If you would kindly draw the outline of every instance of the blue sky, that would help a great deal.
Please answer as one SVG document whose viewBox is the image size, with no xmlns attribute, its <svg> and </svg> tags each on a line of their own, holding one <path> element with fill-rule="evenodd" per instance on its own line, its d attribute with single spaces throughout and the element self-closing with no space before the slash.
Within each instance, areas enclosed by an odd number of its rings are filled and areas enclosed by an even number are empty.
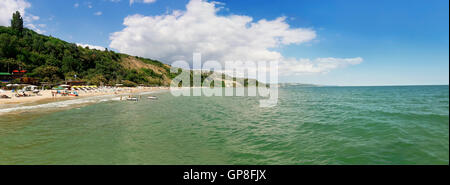
<svg viewBox="0 0 450 185">
<path fill-rule="evenodd" d="M 285 21 L 292 29 L 299 28 L 310 29 L 314 31 L 316 35 L 313 39 L 297 44 L 287 44 L 271 50 L 279 52 L 284 58 L 309 59 L 313 61 L 318 58 L 330 57 L 342 59 L 360 57 L 364 60 L 356 65 L 350 65 L 343 67 L 337 67 L 325 72 L 281 76 L 280 80 L 284 82 L 298 82 L 331 85 L 411 85 L 434 84 L 449 84 L 449 5 L 447 0 L 394 0 L 329 0 L 325 1 L 305 0 L 282 0 L 278 1 L 258 0 L 216 0 L 222 9 L 218 12 L 218 16 L 241 15 L 252 17 L 254 22 L 264 19 L 274 20 L 282 16 L 286 17 Z M 51 35 L 70 42 L 101 46 L 111 48 L 111 34 L 125 29 L 124 20 L 127 16 L 138 14 L 145 16 L 154 16 L 167 14 L 175 10 L 185 10 L 189 0 L 158 0 L 153 3 L 136 2 L 132 4 L 127 0 L 116 2 L 112 0 L 27 0 L 32 6 L 25 11 L 41 18 L 33 24 L 46 24 L 41 29 L 45 31 L 45 35 Z M 151 51 L 147 53 L 146 57 L 152 57 Z M 94 15 L 100 11 L 102 15 Z"/>
</svg>

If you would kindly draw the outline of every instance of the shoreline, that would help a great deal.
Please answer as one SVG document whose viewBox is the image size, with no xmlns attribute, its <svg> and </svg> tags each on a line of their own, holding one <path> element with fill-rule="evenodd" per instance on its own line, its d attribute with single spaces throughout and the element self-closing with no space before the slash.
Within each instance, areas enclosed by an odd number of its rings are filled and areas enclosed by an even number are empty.
<svg viewBox="0 0 450 185">
<path fill-rule="evenodd" d="M 105 97 L 116 98 L 121 96 L 135 94 L 151 92 L 155 92 L 163 90 L 168 90 L 170 87 L 140 87 L 138 88 L 132 88 L 108 89 L 100 89 L 96 91 L 84 92 L 79 93 L 79 96 L 75 97 L 58 95 L 55 97 L 52 96 L 52 90 L 46 90 L 42 91 L 39 96 L 34 95 L 29 97 L 15 97 L 11 91 L 6 92 L 4 91 L 0 93 L 0 95 L 6 95 L 12 98 L 8 99 L 0 99 L 0 115 L 6 113 L 10 113 L 21 112 L 18 110 L 28 110 L 42 107 L 46 107 L 50 108 L 53 107 L 58 108 L 57 104 L 63 102 L 67 102 L 68 105 L 89 103 L 97 100 L 97 97 Z M 55 104 L 54 106 L 51 104 Z"/>
</svg>

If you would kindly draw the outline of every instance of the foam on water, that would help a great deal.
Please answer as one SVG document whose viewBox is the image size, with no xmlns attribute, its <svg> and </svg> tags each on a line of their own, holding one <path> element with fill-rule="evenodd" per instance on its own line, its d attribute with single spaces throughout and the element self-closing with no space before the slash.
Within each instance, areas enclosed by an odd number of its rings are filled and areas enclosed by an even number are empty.
<svg viewBox="0 0 450 185">
<path fill-rule="evenodd" d="M 9 108 L 0 109 L 0 115 L 6 113 L 28 110 L 39 109 L 63 108 L 66 107 L 83 104 L 97 103 L 101 102 L 110 101 L 117 101 L 121 98 L 114 95 L 103 95 L 105 96 L 100 96 L 83 98 L 71 100 L 67 100 L 48 103 L 36 105 L 25 106 L 21 106 Z"/>
<path fill-rule="evenodd" d="M 24 105 L 26 106 L 21 105 L 14 107 L 4 108 L 0 109 L 0 115 L 2 114 L 16 112 L 34 110 L 50 109 L 59 108 L 65 108 L 78 105 L 98 103 L 110 101 L 120 101 L 120 95 L 101 95 L 103 96 L 98 96 L 82 98 L 77 99 L 60 101 L 42 104 L 34 105 Z M 138 93 L 135 95 L 144 95 L 155 94 L 159 93 L 164 92 L 162 89 L 161 91 L 157 91 L 145 92 Z"/>
</svg>

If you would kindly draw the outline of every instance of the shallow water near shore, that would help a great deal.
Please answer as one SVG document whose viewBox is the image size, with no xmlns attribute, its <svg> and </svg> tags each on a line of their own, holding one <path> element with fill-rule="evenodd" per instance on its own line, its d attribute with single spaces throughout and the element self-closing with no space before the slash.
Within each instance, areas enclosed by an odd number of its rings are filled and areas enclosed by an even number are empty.
<svg viewBox="0 0 450 185">
<path fill-rule="evenodd" d="M 144 99 L 138 102 L 116 101 L 101 101 L 86 105 L 57 111 L 34 111 L 1 115 L 0 124 L 0 164 L 449 164 L 449 86 L 359 87 L 293 87 L 279 88 L 279 101 L 277 107 L 267 108 L 259 108 L 259 97 L 174 97 L 168 92 L 156 94 L 160 98 L 156 101 Z"/>
</svg>

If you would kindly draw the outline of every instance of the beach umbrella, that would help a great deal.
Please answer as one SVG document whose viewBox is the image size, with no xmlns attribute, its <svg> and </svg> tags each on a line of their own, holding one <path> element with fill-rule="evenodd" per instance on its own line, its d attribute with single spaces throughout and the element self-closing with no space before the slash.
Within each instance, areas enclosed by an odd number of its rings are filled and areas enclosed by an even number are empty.
<svg viewBox="0 0 450 185">
<path fill-rule="evenodd" d="M 14 85 L 11 84 L 7 84 L 9 85 L 6 85 L 6 87 L 10 87 Z"/>
</svg>

